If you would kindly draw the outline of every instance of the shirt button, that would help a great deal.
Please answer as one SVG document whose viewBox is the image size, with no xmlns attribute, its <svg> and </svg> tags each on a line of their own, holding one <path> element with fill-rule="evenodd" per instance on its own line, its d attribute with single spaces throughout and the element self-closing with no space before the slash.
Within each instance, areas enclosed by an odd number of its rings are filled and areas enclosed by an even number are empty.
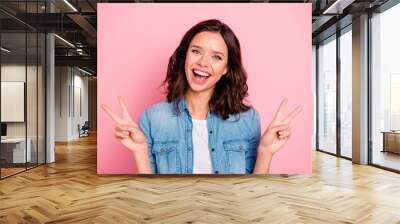
<svg viewBox="0 0 400 224">
<path fill-rule="evenodd" d="M 211 135 L 213 133 L 211 129 L 209 132 Z"/>
<path fill-rule="evenodd" d="M 189 152 L 192 148 L 190 147 L 188 147 Z"/>
<path fill-rule="evenodd" d="M 215 149 L 213 148 L 210 150 L 215 151 Z"/>
<path fill-rule="evenodd" d="M 215 170 L 215 174 L 218 174 L 220 172 L 216 171 Z"/>
</svg>

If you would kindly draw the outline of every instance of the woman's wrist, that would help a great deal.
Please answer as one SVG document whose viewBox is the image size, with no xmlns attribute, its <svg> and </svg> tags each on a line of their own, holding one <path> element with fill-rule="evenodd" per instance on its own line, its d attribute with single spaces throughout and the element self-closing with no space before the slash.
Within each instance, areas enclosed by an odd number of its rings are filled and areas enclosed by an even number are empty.
<svg viewBox="0 0 400 224">
<path fill-rule="evenodd" d="M 130 149 L 135 156 L 138 155 L 148 155 L 148 146 L 146 142 L 145 144 L 137 146 L 133 149 Z"/>
<path fill-rule="evenodd" d="M 269 149 L 267 146 L 258 145 L 260 146 L 258 146 L 257 155 L 258 153 L 257 157 L 260 156 L 262 157 L 260 158 L 266 158 L 264 159 L 272 158 L 274 154 Z"/>
<path fill-rule="evenodd" d="M 146 143 L 143 147 L 137 148 L 136 150 L 132 150 L 133 155 L 135 160 L 137 169 L 139 174 L 151 174 L 152 172 L 152 170 L 150 164 L 148 153 L 148 147 Z"/>
<path fill-rule="evenodd" d="M 255 168 L 253 172 L 255 174 L 267 174 L 269 173 L 270 165 L 272 160 L 273 154 L 269 149 L 264 146 L 259 145 L 257 152 L 257 156 L 256 161 Z"/>
</svg>

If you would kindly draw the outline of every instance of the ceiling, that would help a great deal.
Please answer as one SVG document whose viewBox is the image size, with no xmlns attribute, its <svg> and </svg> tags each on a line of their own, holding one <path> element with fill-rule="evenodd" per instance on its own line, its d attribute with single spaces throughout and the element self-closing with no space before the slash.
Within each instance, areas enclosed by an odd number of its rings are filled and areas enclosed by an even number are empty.
<svg viewBox="0 0 400 224">
<path fill-rule="evenodd" d="M 177 0 L 173 1 L 159 0 L 152 1 L 146 0 L 118 0 L 47 0 L 47 9 L 46 6 L 46 0 L 23 1 L 19 0 L 1 0 L 0 5 L 0 22 L 2 32 L 7 34 L 1 36 L 8 39 L 1 42 L 6 43 L 18 50 L 18 46 L 24 46 L 25 40 L 22 36 L 26 29 L 29 31 L 50 32 L 55 32 L 60 38 L 55 38 L 56 50 L 56 65 L 80 66 L 96 73 L 97 41 L 97 12 L 96 7 L 97 3 L 113 3 L 146 2 L 166 3 L 173 2 L 248 2 L 259 3 L 263 2 L 276 3 L 312 3 L 312 32 L 314 44 L 335 33 L 337 28 L 344 27 L 351 23 L 352 18 L 367 10 L 371 10 L 385 3 L 388 0 L 253 0 L 249 1 L 235 0 L 228 1 L 218 0 L 189 1 Z M 36 47 L 34 43 L 28 44 L 27 52 L 31 52 L 32 48 Z M 61 39 L 67 40 L 69 44 Z"/>
</svg>

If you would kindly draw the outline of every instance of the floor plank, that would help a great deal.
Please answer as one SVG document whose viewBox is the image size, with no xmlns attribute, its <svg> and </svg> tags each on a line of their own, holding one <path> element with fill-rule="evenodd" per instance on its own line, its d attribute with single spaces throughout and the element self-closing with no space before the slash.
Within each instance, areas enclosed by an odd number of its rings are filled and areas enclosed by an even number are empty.
<svg viewBox="0 0 400 224">
<path fill-rule="evenodd" d="M 183 177 L 170 176 L 166 177 L 151 177 L 128 175 L 96 175 L 96 138 L 92 136 L 78 141 L 56 144 L 56 163 L 42 166 L 0 181 L 0 223 L 250 223 L 400 223 L 400 175 L 373 167 L 353 164 L 349 161 L 318 152 L 313 153 L 313 175 L 294 175 L 286 177 L 277 175 L 265 176 L 205 176 Z"/>
</svg>

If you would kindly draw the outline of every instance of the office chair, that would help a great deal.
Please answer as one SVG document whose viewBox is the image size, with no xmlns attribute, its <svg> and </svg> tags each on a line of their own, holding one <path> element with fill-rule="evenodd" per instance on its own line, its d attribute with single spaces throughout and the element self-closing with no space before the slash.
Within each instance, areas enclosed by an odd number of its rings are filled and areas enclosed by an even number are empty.
<svg viewBox="0 0 400 224">
<path fill-rule="evenodd" d="M 81 128 L 79 124 L 78 126 L 79 132 L 79 138 L 82 137 L 86 137 L 90 134 L 88 132 L 90 128 L 89 121 L 85 121 L 84 125 Z"/>
</svg>

